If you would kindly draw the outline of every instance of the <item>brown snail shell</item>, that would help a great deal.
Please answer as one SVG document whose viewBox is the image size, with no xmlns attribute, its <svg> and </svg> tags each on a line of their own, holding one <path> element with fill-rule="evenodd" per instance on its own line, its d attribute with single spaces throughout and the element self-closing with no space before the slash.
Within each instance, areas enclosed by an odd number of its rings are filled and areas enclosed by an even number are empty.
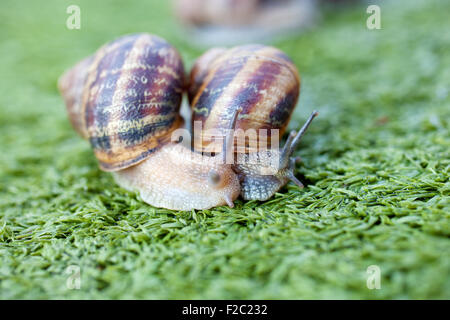
<svg viewBox="0 0 450 320">
<path fill-rule="evenodd" d="M 230 118 L 240 109 L 239 116 L 236 121 L 234 137 L 236 136 L 234 152 L 231 156 L 233 170 L 239 176 L 242 198 L 248 200 L 267 200 L 290 180 L 302 188 L 302 183 L 294 176 L 295 166 L 299 158 L 292 156 L 302 137 L 313 119 L 317 116 L 318 112 L 313 112 L 299 132 L 291 132 L 283 148 L 279 148 L 279 141 L 287 126 L 298 100 L 300 89 L 300 76 L 293 62 L 281 51 L 273 47 L 261 45 L 243 45 L 226 50 L 221 48 L 213 49 L 207 52 L 197 60 L 190 74 L 189 98 L 192 108 L 192 117 L 194 132 L 194 150 L 207 153 L 220 151 L 222 141 L 216 136 L 224 136 Z M 196 122 L 201 124 L 201 130 L 197 130 Z"/>
<path fill-rule="evenodd" d="M 162 38 L 147 34 L 134 34 L 121 37 L 101 47 L 94 55 L 83 60 L 61 77 L 58 84 L 66 103 L 71 123 L 80 135 L 89 140 L 102 170 L 115 171 L 129 167 L 143 161 L 151 154 L 169 141 L 171 132 L 181 126 L 183 121 L 179 114 L 185 77 L 182 60 L 177 50 Z"/>
<path fill-rule="evenodd" d="M 296 67 L 288 56 L 274 47 L 260 45 L 245 45 L 228 49 L 212 49 L 199 58 L 195 64 L 190 74 L 189 98 L 192 108 L 192 122 L 201 121 L 203 130 L 202 134 L 194 135 L 194 146 L 196 150 L 220 150 L 221 142 L 208 136 L 208 129 L 224 130 L 234 112 L 238 109 L 242 109 L 236 124 L 236 129 L 256 129 L 266 129 L 269 138 L 272 129 L 278 129 L 280 138 L 285 130 L 298 99 L 300 91 L 300 77 Z"/>
</svg>

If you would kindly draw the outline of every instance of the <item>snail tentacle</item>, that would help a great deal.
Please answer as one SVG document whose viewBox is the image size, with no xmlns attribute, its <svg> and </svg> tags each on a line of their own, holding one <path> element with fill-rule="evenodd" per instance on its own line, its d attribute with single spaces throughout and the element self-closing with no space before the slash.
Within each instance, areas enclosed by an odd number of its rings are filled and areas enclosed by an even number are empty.
<svg viewBox="0 0 450 320">
<path fill-rule="evenodd" d="M 313 111 L 312 113 L 305 123 L 299 131 L 298 133 L 295 133 L 295 131 L 292 131 L 289 136 L 284 147 L 283 146 L 283 151 L 280 159 L 280 163 L 286 163 L 287 161 L 295 150 L 314 118 L 318 115 L 318 111 Z"/>
</svg>

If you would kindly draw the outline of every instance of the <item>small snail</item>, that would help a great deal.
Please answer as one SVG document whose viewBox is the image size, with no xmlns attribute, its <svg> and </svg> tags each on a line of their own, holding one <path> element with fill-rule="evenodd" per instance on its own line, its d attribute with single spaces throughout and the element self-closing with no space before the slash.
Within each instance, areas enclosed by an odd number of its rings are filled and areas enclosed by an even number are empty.
<svg viewBox="0 0 450 320">
<path fill-rule="evenodd" d="M 80 62 L 61 76 L 58 82 L 59 89 L 65 101 L 71 123 L 77 132 L 84 138 L 89 140 L 102 170 L 112 171 L 118 184 L 126 189 L 139 191 L 144 201 L 157 207 L 179 210 L 204 209 L 227 204 L 232 208 L 235 199 L 239 196 L 240 188 L 238 178 L 229 164 L 224 164 L 220 157 L 209 157 L 193 152 L 180 143 L 172 142 L 171 136 L 183 123 L 179 110 L 185 83 L 184 66 L 177 50 L 164 40 L 156 36 L 147 34 L 134 34 L 121 37 L 101 47 L 96 53 Z M 223 153 L 233 143 L 232 136 L 228 135 L 224 144 Z M 228 128 L 234 127 L 238 112 L 230 120 Z"/>
<path fill-rule="evenodd" d="M 312 24 L 316 19 L 317 15 L 316 0 L 174 0 L 174 12 L 183 29 L 190 35 L 190 42 L 201 46 L 241 44 L 257 41 L 267 41 L 281 36 L 285 37 L 297 33 Z"/>
<path fill-rule="evenodd" d="M 279 133 L 277 138 L 282 136 L 290 119 L 297 102 L 300 90 L 300 79 L 297 69 L 291 60 L 281 51 L 273 47 L 260 45 L 245 45 L 229 49 L 215 48 L 208 51 L 195 62 L 190 74 L 190 83 L 188 94 L 192 110 L 193 127 L 200 122 L 202 127 L 201 134 L 194 134 L 194 149 L 199 152 L 215 152 L 220 146 L 207 134 L 211 129 L 224 131 L 238 109 L 242 109 L 236 123 L 236 130 L 242 129 L 245 133 L 254 129 L 255 134 L 247 136 L 248 142 L 243 148 L 235 147 L 235 158 L 232 167 L 239 177 L 241 186 L 241 196 L 247 200 L 267 200 L 290 180 L 302 187 L 301 183 L 294 175 L 295 163 L 300 159 L 290 157 L 312 120 L 318 113 L 314 112 L 298 133 L 291 132 L 283 148 L 277 148 L 278 139 L 273 146 L 268 140 L 273 132 Z M 262 141 L 266 142 L 266 148 L 259 148 Z"/>
</svg>

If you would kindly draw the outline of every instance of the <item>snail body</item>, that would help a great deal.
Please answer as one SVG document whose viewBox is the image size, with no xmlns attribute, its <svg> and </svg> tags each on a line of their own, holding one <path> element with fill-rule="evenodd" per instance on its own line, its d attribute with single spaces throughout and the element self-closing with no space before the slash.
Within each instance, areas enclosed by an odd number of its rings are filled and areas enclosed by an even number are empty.
<svg viewBox="0 0 450 320">
<path fill-rule="evenodd" d="M 76 131 L 84 138 L 89 140 L 102 170 L 112 172 L 118 184 L 127 189 L 139 191 L 144 201 L 155 206 L 179 210 L 204 209 L 226 204 L 233 206 L 233 201 L 238 197 L 240 189 L 238 178 L 230 166 L 219 161 L 220 157 L 204 157 L 172 139 L 172 134 L 183 125 L 183 119 L 178 115 L 185 83 L 184 66 L 177 50 L 164 40 L 156 36 L 147 34 L 134 34 L 121 37 L 101 47 L 96 53 L 80 62 L 61 76 L 58 82 L 59 89 L 65 101 L 71 122 Z M 230 126 L 234 124 L 231 118 Z"/>
<path fill-rule="evenodd" d="M 229 165 L 224 165 L 214 157 L 208 157 L 192 152 L 181 143 L 170 143 L 140 164 L 113 173 L 116 181 L 119 185 L 129 190 L 140 190 L 141 199 L 154 206 L 180 210 L 204 209 L 227 204 L 233 208 L 233 200 L 239 196 L 240 188 L 238 178 Z"/>
<path fill-rule="evenodd" d="M 225 129 L 236 110 L 241 109 L 235 128 L 244 132 L 254 132 L 245 138 L 248 143 L 236 146 L 233 170 L 238 174 L 241 184 L 241 196 L 247 200 L 267 200 L 290 180 L 302 187 L 301 183 L 294 175 L 295 164 L 299 160 L 291 157 L 301 137 L 317 113 L 314 112 L 299 133 L 291 133 L 283 149 L 278 148 L 279 137 L 283 135 L 296 105 L 300 91 L 300 78 L 297 69 L 291 60 L 281 51 L 273 47 L 260 45 L 245 45 L 229 49 L 215 48 L 207 52 L 197 60 L 190 74 L 190 85 L 188 91 L 189 100 L 192 108 L 192 120 L 195 129 L 195 122 L 202 124 L 202 133 L 194 136 L 194 149 L 200 152 L 218 150 L 219 144 L 208 136 L 208 132 L 212 129 L 221 131 Z M 276 133 L 275 140 L 271 139 L 273 133 Z M 265 141 L 265 147 L 261 148 L 262 141 Z"/>
</svg>

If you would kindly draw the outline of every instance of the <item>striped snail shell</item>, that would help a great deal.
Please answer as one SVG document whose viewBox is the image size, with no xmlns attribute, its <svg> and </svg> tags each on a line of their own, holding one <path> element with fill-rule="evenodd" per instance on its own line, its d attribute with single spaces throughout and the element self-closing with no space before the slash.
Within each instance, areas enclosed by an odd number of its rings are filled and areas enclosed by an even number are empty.
<svg viewBox="0 0 450 320">
<path fill-rule="evenodd" d="M 185 78 L 182 60 L 177 50 L 162 38 L 147 34 L 134 34 L 121 37 L 103 46 L 93 55 L 83 60 L 61 77 L 58 84 L 66 103 L 71 123 L 80 135 L 90 141 L 102 170 L 115 171 L 129 167 L 143 161 L 151 154 L 169 141 L 171 132 L 181 126 L 183 121 L 179 113 Z"/>
<path fill-rule="evenodd" d="M 190 74 L 189 98 L 192 109 L 192 122 L 201 121 L 203 131 L 201 135 L 194 135 L 195 150 L 215 149 L 220 150 L 220 141 L 212 141 L 208 135 L 209 130 L 213 129 L 221 131 L 225 129 L 233 113 L 238 109 L 242 109 L 236 124 L 236 129 L 256 129 L 266 129 L 269 137 L 272 129 L 278 129 L 280 137 L 285 130 L 298 99 L 300 90 L 300 78 L 297 69 L 291 60 L 281 51 L 273 47 L 260 45 L 243 45 L 226 50 L 219 48 L 210 50 L 197 60 Z M 210 143 L 218 145 L 210 147 Z"/>
<path fill-rule="evenodd" d="M 194 132 L 194 151 L 172 138 L 184 124 L 179 112 L 183 90 L 186 89 L 183 64 L 177 51 L 163 39 L 149 34 L 135 34 L 122 37 L 103 46 L 93 55 L 81 61 L 60 78 L 58 85 L 65 102 L 72 125 L 81 136 L 89 140 L 102 170 L 113 171 L 117 183 L 126 189 L 139 191 L 143 201 L 158 207 L 180 210 L 205 209 L 226 204 L 232 207 L 234 201 L 240 194 L 245 199 L 267 200 L 289 180 L 301 185 L 294 175 L 296 158 L 290 157 L 306 129 L 317 113 L 313 114 L 298 133 L 291 133 L 283 148 L 255 149 L 249 148 L 235 149 L 235 156 L 231 151 L 234 145 L 234 129 L 268 130 L 264 136 L 266 140 L 273 129 L 278 130 L 280 135 L 284 132 L 298 99 L 300 82 L 298 72 L 291 60 L 282 52 L 272 47 L 257 45 L 247 45 L 226 50 L 220 48 L 209 51 L 197 61 L 192 71 L 188 94 L 193 110 L 194 129 L 197 121 L 203 125 L 199 140 Z M 215 157 L 202 154 L 205 147 L 214 147 L 214 152 L 223 154 Z M 223 139 L 211 140 L 208 133 L 210 129 L 217 131 Z M 250 144 L 262 142 L 260 135 L 250 138 Z M 228 158 L 229 153 L 238 161 L 231 163 L 221 161 Z"/>
<path fill-rule="evenodd" d="M 103 46 L 93 55 L 81 61 L 61 77 L 58 83 L 60 91 L 64 99 L 72 125 L 81 136 L 89 140 L 102 170 L 112 172 L 117 183 L 124 188 L 133 191 L 138 191 L 143 201 L 155 206 L 175 210 L 205 209 L 227 204 L 232 207 L 235 199 L 239 196 L 240 188 L 238 177 L 229 164 L 224 164 L 215 157 L 204 157 L 179 143 L 176 135 L 183 123 L 179 110 L 185 85 L 185 78 L 182 60 L 175 48 L 159 37 L 147 34 L 135 34 L 121 37 Z M 228 124 L 230 129 L 234 128 L 237 117 L 237 112 Z M 224 151 L 233 143 L 232 136 L 228 135 Z"/>
<path fill-rule="evenodd" d="M 285 131 L 298 100 L 300 89 L 300 78 L 297 68 L 287 55 L 274 47 L 259 45 L 244 45 L 229 49 L 217 48 L 211 49 L 198 59 L 191 70 L 188 94 L 192 109 L 192 117 L 194 132 L 194 149 L 200 152 L 214 152 L 220 149 L 221 141 L 213 138 L 218 134 L 223 135 L 232 116 L 237 110 L 241 110 L 235 128 L 247 132 L 254 130 L 254 134 L 246 134 L 244 146 L 238 144 L 236 140 L 234 171 L 238 174 L 241 182 L 241 196 L 245 199 L 267 200 L 290 180 L 301 186 L 300 182 L 294 175 L 295 163 L 299 161 L 291 156 L 306 129 L 317 113 L 313 114 L 299 133 L 292 132 L 282 150 L 278 148 L 279 139 Z M 195 132 L 196 122 L 201 124 L 201 132 Z M 271 142 L 276 133 L 276 146 Z M 262 142 L 269 148 L 260 149 Z"/>
</svg>

